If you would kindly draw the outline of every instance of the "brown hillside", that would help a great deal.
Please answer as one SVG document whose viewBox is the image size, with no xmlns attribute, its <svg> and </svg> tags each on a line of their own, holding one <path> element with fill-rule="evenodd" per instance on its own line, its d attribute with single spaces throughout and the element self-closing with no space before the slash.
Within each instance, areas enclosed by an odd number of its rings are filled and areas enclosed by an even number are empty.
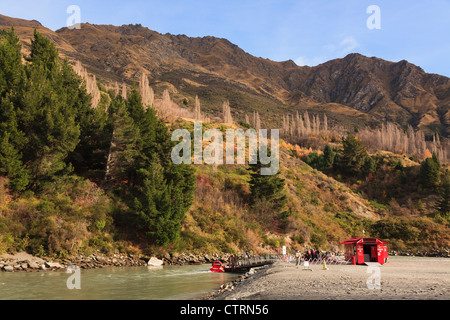
<svg viewBox="0 0 450 320">
<path fill-rule="evenodd" d="M 150 76 L 152 85 L 169 83 L 179 89 L 177 98 L 191 101 L 197 94 L 205 104 L 205 110 L 214 113 L 219 110 L 224 99 L 230 100 L 233 111 L 240 118 L 244 112 L 260 111 L 267 124 L 281 122 L 280 114 L 305 109 L 322 113 L 324 105 L 336 105 L 336 109 L 326 108 L 330 115 L 343 116 L 338 112 L 349 107 L 367 115 L 356 120 L 346 114 L 349 123 L 362 125 L 379 121 L 394 121 L 405 125 L 409 123 L 431 132 L 438 130 L 445 136 L 449 137 L 450 79 L 443 76 L 425 73 L 422 69 L 406 61 L 394 62 L 352 54 L 342 59 L 336 59 L 314 67 L 298 67 L 293 61 L 277 62 L 253 56 L 225 39 L 211 37 L 193 38 L 182 35 L 161 34 L 139 25 L 125 25 L 121 26 L 82 24 L 81 30 L 64 28 L 54 32 L 36 22 L 0 16 L 0 26 L 7 27 L 13 25 L 25 44 L 29 43 L 34 27 L 53 40 L 59 49 L 70 58 L 80 60 L 89 70 L 105 81 L 125 81 L 130 84 L 138 78 L 144 68 Z"/>
</svg>

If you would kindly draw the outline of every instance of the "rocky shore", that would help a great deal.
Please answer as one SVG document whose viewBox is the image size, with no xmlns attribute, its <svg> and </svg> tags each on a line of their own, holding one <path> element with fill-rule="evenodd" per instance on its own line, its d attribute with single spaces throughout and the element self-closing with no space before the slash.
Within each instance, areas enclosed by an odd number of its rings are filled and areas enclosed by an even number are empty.
<svg viewBox="0 0 450 320">
<path fill-rule="evenodd" d="M 53 260 L 46 258 L 41 258 L 30 255 L 26 253 L 18 253 L 13 255 L 7 254 L 0 257 L 0 271 L 7 272 L 29 272 L 52 271 L 65 271 L 70 265 L 75 265 L 82 269 L 93 269 L 111 267 L 132 267 L 147 266 L 152 257 L 133 255 L 115 254 L 111 256 L 106 256 L 98 253 L 87 256 L 82 255 L 65 259 Z M 162 256 L 153 256 L 158 260 L 162 261 L 163 265 L 180 265 L 207 264 L 216 261 L 227 262 L 230 256 L 226 254 L 222 255 L 216 254 L 211 255 L 177 254 L 172 255 L 168 254 Z"/>
<path fill-rule="evenodd" d="M 28 272 L 51 271 L 55 271 L 64 270 L 71 265 L 75 265 L 82 269 L 91 269 L 109 267 L 121 267 L 146 266 L 148 259 L 142 258 L 137 256 L 116 254 L 108 257 L 98 254 L 93 254 L 89 256 L 82 256 L 73 257 L 69 259 L 53 260 L 33 256 L 26 253 L 19 253 L 12 255 L 6 255 L 0 256 L 0 270 L 6 272 Z"/>
</svg>

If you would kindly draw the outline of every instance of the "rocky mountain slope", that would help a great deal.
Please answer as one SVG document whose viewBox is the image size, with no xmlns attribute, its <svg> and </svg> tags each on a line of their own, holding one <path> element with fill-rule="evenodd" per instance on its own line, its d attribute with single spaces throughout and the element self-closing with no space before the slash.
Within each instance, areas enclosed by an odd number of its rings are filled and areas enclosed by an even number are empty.
<svg viewBox="0 0 450 320">
<path fill-rule="evenodd" d="M 331 118 L 349 125 L 361 125 L 388 120 L 420 127 L 428 132 L 440 131 L 443 136 L 449 136 L 450 114 L 450 79 L 443 76 L 425 73 L 421 68 L 405 61 L 393 62 L 363 56 L 359 54 L 351 54 L 342 59 L 336 59 L 314 67 L 299 67 L 293 61 L 277 62 L 253 56 L 225 39 L 211 37 L 193 38 L 182 35 L 161 34 L 139 25 L 126 25 L 120 26 L 83 24 L 79 30 L 63 28 L 54 32 L 36 22 L 0 16 L 0 27 L 5 28 L 14 25 L 18 34 L 24 42 L 26 50 L 34 28 L 53 40 L 61 53 L 74 60 L 80 60 L 88 70 L 107 82 L 124 81 L 131 84 L 143 71 L 149 75 L 151 83 L 157 90 L 159 86 L 170 87 L 176 99 L 190 102 L 197 94 L 203 102 L 204 110 L 213 113 L 220 110 L 223 100 L 229 99 L 237 120 L 243 117 L 244 112 L 260 111 L 267 125 L 281 122 L 280 114 L 305 109 L 328 114 Z"/>
</svg>

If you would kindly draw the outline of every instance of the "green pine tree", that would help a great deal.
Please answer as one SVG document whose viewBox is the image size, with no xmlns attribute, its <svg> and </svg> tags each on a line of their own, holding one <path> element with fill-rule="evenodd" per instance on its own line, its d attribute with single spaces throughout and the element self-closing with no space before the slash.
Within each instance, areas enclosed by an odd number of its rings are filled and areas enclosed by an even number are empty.
<svg viewBox="0 0 450 320">
<path fill-rule="evenodd" d="M 71 166 L 66 163 L 68 155 L 73 152 L 79 142 L 80 129 L 76 121 L 80 101 L 75 93 L 79 88 L 79 84 L 69 66 L 67 61 L 63 62 L 59 60 L 58 52 L 50 41 L 35 31 L 34 38 L 31 44 L 31 55 L 26 66 L 26 78 L 25 91 L 22 101 L 16 105 L 18 117 L 18 122 L 28 141 L 23 150 L 24 163 L 29 167 L 36 182 L 52 179 L 56 174 L 67 173 Z"/>
<path fill-rule="evenodd" d="M 332 148 L 327 144 L 324 149 L 323 156 L 323 166 L 325 170 L 332 168 L 335 160 L 336 154 Z"/>
<path fill-rule="evenodd" d="M 260 174 L 262 165 L 259 163 L 254 165 L 250 165 L 249 168 L 251 177 L 250 182 L 250 187 L 252 203 L 254 203 L 259 200 L 265 201 L 270 204 L 273 209 L 276 213 L 281 213 L 287 201 L 286 195 L 284 191 L 285 185 L 285 180 L 279 177 L 280 171 L 275 175 L 264 176 Z"/>
<path fill-rule="evenodd" d="M 0 135 L 0 171 L 11 179 L 10 183 L 10 187 L 15 191 L 22 191 L 26 188 L 29 183 L 29 172 L 24 166 L 21 160 L 21 155 L 18 151 L 9 140 L 9 132 L 5 132 Z"/>
<path fill-rule="evenodd" d="M 377 168 L 376 164 L 374 160 L 371 156 L 367 156 L 364 162 L 363 171 L 365 176 L 368 176 L 369 174 L 373 174 L 376 172 Z"/>
<path fill-rule="evenodd" d="M 368 155 L 362 142 L 356 138 L 353 134 L 349 134 L 347 138 L 343 140 L 343 148 L 342 153 L 340 159 L 340 165 L 341 170 L 348 174 L 355 175 L 361 175 L 363 171 L 363 167 L 365 162 Z"/>
<path fill-rule="evenodd" d="M 0 99 L 9 96 L 14 104 L 16 98 L 19 96 L 23 89 L 25 71 L 22 63 L 21 46 L 19 38 L 14 34 L 14 28 L 10 29 L 12 30 L 5 32 L 4 36 L 0 36 Z"/>
<path fill-rule="evenodd" d="M 31 52 L 30 57 L 27 58 L 27 61 L 31 62 L 32 65 L 42 67 L 42 71 L 45 73 L 44 76 L 49 79 L 56 75 L 60 68 L 59 61 L 59 55 L 57 50 L 52 42 L 41 34 L 35 28 L 34 33 L 34 38 L 31 44 Z"/>
<path fill-rule="evenodd" d="M 439 196 L 439 200 L 436 208 L 440 214 L 448 219 L 449 219 L 450 215 L 450 172 L 446 170 L 446 173 L 443 178 L 438 190 Z"/>
<path fill-rule="evenodd" d="M 139 130 L 133 120 L 130 116 L 125 102 L 121 97 L 113 98 L 110 108 L 110 110 L 112 125 L 112 129 L 108 154 L 105 178 L 108 183 L 116 186 L 125 185 L 132 185 L 132 180 L 135 175 L 135 161 L 139 154 L 140 150 L 138 142 L 139 138 Z"/>
<path fill-rule="evenodd" d="M 17 121 L 17 115 L 15 106 L 20 100 L 24 87 L 24 78 L 25 74 L 21 56 L 21 46 L 18 38 L 14 33 L 13 27 L 10 31 L 4 33 L 0 38 L 0 171 L 10 179 L 10 187 L 15 191 L 23 191 L 29 182 L 29 173 L 22 161 L 22 155 L 20 151 L 27 141 L 24 134 L 19 128 Z"/>
<path fill-rule="evenodd" d="M 440 169 L 440 163 L 436 154 L 433 152 L 433 156 L 422 161 L 420 168 L 420 181 L 422 185 L 428 188 L 435 189 L 438 185 L 439 181 Z"/>
<path fill-rule="evenodd" d="M 135 200 L 135 207 L 141 216 L 150 239 L 160 245 L 165 245 L 177 239 L 181 230 L 181 225 L 185 218 L 185 213 L 187 209 L 183 200 L 182 190 L 172 183 L 169 183 L 165 177 L 165 169 L 160 165 L 155 163 L 148 168 L 139 170 L 138 175 L 143 181 L 138 187 L 140 195 Z"/>
<path fill-rule="evenodd" d="M 130 201 L 130 205 L 141 217 L 143 229 L 154 243 L 162 245 L 172 242 L 179 236 L 182 223 L 185 218 L 185 214 L 192 204 L 195 185 L 195 177 L 193 168 L 186 165 L 174 165 L 171 160 L 171 152 L 175 144 L 171 139 L 167 126 L 157 117 L 154 109 L 149 108 L 145 111 L 140 94 L 133 86 L 126 102 L 119 97 L 119 108 L 114 112 L 118 114 L 115 120 L 114 133 L 116 147 L 122 145 L 122 161 L 117 161 L 114 166 L 116 171 L 120 167 L 122 171 L 127 173 L 128 191 L 122 194 Z"/>
</svg>

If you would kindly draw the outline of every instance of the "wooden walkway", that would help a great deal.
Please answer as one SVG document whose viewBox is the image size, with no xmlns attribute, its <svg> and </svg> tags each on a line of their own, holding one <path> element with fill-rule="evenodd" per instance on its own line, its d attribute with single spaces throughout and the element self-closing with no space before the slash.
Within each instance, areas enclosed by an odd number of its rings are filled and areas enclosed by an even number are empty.
<svg viewBox="0 0 450 320">
<path fill-rule="evenodd" d="M 280 261 L 281 256 L 269 255 L 264 256 L 259 256 L 242 258 L 230 258 L 229 264 L 225 266 L 225 272 L 242 272 L 246 271 L 251 268 L 260 267 L 266 265 L 272 264 L 277 261 Z"/>
<path fill-rule="evenodd" d="M 293 263 L 298 263 L 297 258 L 292 253 L 287 255 L 273 255 L 257 256 L 241 257 L 231 257 L 227 265 L 225 265 L 218 261 L 214 262 L 212 267 L 210 270 L 213 272 L 245 272 L 252 268 L 260 267 L 272 264 L 278 261 L 284 262 L 288 264 Z M 300 264 L 303 265 L 306 260 L 311 264 L 323 264 L 324 262 L 328 265 L 344 265 L 351 264 L 351 262 L 345 260 L 343 256 L 322 256 L 315 259 L 305 259 L 303 256 L 300 260 Z"/>
</svg>

